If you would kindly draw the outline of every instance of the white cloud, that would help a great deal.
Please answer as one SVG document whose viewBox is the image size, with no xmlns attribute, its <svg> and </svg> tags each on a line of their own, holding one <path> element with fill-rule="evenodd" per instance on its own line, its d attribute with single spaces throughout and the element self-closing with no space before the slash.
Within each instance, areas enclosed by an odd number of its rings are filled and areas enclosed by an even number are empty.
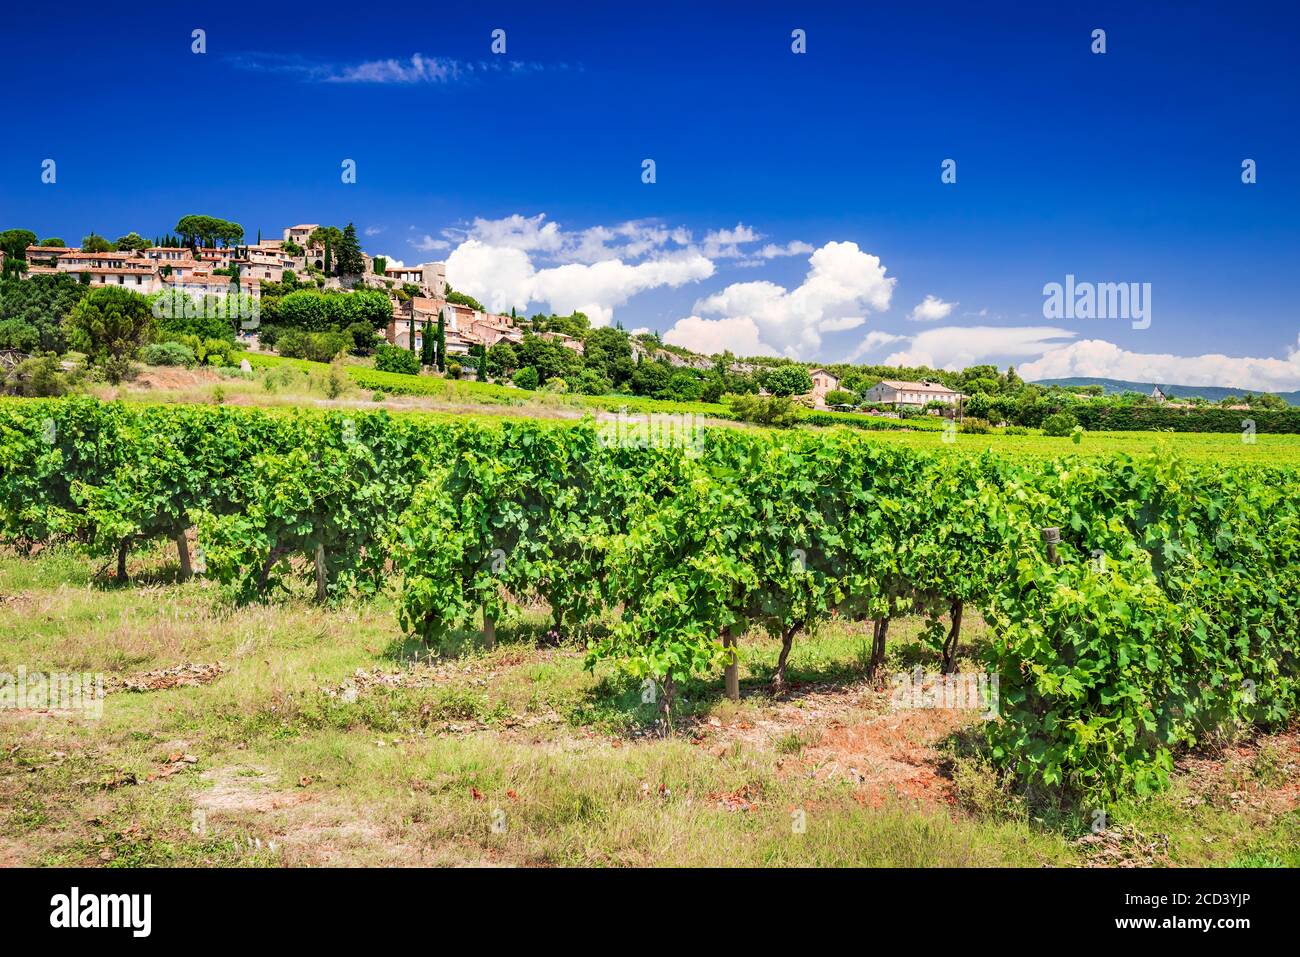
<svg viewBox="0 0 1300 957">
<path fill-rule="evenodd" d="M 1073 338 L 1076 333 L 1066 329 L 1051 327 L 1006 327 L 971 326 L 930 329 L 910 338 L 909 348 L 887 356 L 883 364 L 898 366 L 927 366 L 940 369 L 959 370 L 975 364 L 1006 359 L 1017 360 L 1040 356 L 1064 344 L 1057 340 Z"/>
<path fill-rule="evenodd" d="M 409 244 L 417 250 L 423 252 L 431 252 L 443 250 L 450 247 L 450 243 L 442 240 L 434 239 L 430 234 L 423 234 L 420 238 L 408 240 Z"/>
<path fill-rule="evenodd" d="M 701 246 L 701 252 L 710 258 L 740 258 L 746 254 L 739 248 L 743 245 L 752 244 L 764 237 L 742 223 L 738 223 L 735 229 L 712 230 L 705 233 Z"/>
<path fill-rule="evenodd" d="M 386 260 L 386 266 L 389 268 L 405 268 L 406 263 L 396 257 L 379 254 L 377 254 Z"/>
<path fill-rule="evenodd" d="M 880 330 L 872 330 L 864 337 L 862 342 L 843 360 L 848 363 L 853 363 L 858 361 L 867 354 L 885 346 L 909 340 L 907 336 L 891 334 Z"/>
<path fill-rule="evenodd" d="M 914 307 L 908 318 L 914 321 L 927 322 L 936 321 L 946 318 L 959 303 L 953 302 L 946 302 L 939 298 L 932 295 L 926 295 L 923 301 Z"/>
<path fill-rule="evenodd" d="M 767 260 L 775 258 L 793 256 L 812 253 L 814 249 L 813 245 L 800 241 L 792 241 L 784 245 L 767 244 L 756 254 L 762 259 Z"/>
<path fill-rule="evenodd" d="M 508 246 L 494 246 L 477 239 L 467 239 L 447 257 L 447 278 L 454 288 L 479 298 L 490 309 L 501 312 L 513 306 L 527 307 L 530 302 L 548 303 L 553 311 L 564 315 L 574 310 L 585 312 L 596 326 L 610 323 L 615 307 L 623 305 L 633 295 L 659 286 L 675 287 L 713 275 L 713 263 L 697 253 L 681 253 L 630 264 L 614 258 L 588 264 L 575 262 L 536 270 L 525 249 Z"/>
<path fill-rule="evenodd" d="M 713 320 L 704 319 L 698 316 L 690 316 L 679 320 L 662 338 L 666 344 L 684 347 L 705 355 L 717 354 L 729 350 L 738 356 L 777 355 L 777 351 L 761 341 L 758 327 L 751 318 L 742 317 Z"/>
<path fill-rule="evenodd" d="M 695 303 L 694 315 L 678 322 L 670 333 L 682 326 L 681 336 L 689 334 L 702 341 L 713 339 L 697 324 L 703 322 L 721 323 L 738 319 L 750 319 L 763 345 L 777 353 L 795 357 L 813 355 L 821 345 L 822 332 L 853 328 L 865 321 L 865 312 L 888 310 L 896 279 L 885 277 L 885 268 L 877 257 L 864 252 L 854 242 L 830 242 L 813 252 L 809 259 L 811 267 L 802 284 L 792 291 L 768 281 L 736 283 Z M 720 319 L 701 319 L 700 315 L 717 314 Z M 739 328 L 735 324 L 723 328 Z"/>
<path fill-rule="evenodd" d="M 595 326 L 611 322 L 614 307 L 625 304 L 631 296 L 649 289 L 664 286 L 675 288 L 689 282 L 707 278 L 714 273 L 713 263 L 696 252 L 669 258 L 653 259 L 632 266 L 619 260 L 606 260 L 592 264 L 572 263 L 538 271 L 532 278 L 529 298 L 550 303 L 554 311 L 564 315 L 576 309 L 587 314 Z"/>
<path fill-rule="evenodd" d="M 1097 377 L 1169 384 L 1212 385 L 1262 391 L 1288 391 L 1300 389 L 1300 341 L 1287 349 L 1285 358 L 1236 357 L 1219 354 L 1182 356 L 1166 353 L 1140 353 L 1126 350 L 1110 342 L 1095 340 L 1082 340 L 1048 352 L 1036 360 L 1020 366 L 1017 371 L 1026 380 L 1035 380 L 1071 377 Z"/>
<path fill-rule="evenodd" d="M 476 240 L 490 246 L 520 249 L 554 264 L 573 262 L 594 263 L 610 259 L 639 259 L 658 251 L 671 252 L 687 248 L 691 242 L 690 231 L 683 228 L 672 230 L 653 220 L 632 220 L 613 226 L 599 225 L 576 231 L 566 231 L 556 221 L 547 222 L 545 213 L 529 217 L 516 214 L 498 219 L 475 218 L 468 226 L 452 227 L 442 231 L 443 237 L 457 243 Z"/>
<path fill-rule="evenodd" d="M 376 226 L 365 227 L 364 233 L 367 237 L 371 237 L 379 235 L 384 231 L 384 227 Z"/>
<path fill-rule="evenodd" d="M 310 59 L 296 54 L 249 52 L 230 55 L 227 59 L 237 69 L 293 76 L 308 82 L 395 85 L 435 84 L 442 85 L 469 80 L 477 76 L 531 74 L 547 69 L 568 70 L 568 64 L 560 63 L 548 66 L 534 62 L 498 59 L 467 61 L 414 53 L 408 59 L 388 58 L 350 63 L 341 63 Z"/>
</svg>

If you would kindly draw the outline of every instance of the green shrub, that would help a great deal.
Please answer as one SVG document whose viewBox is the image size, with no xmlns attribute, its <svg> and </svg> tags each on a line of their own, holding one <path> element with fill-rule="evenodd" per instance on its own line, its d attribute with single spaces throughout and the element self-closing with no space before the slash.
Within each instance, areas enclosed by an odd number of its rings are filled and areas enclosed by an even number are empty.
<svg viewBox="0 0 1300 957">
<path fill-rule="evenodd" d="M 148 365 L 161 366 L 193 366 L 196 361 L 195 353 L 190 347 L 180 342 L 169 341 L 150 344 L 143 347 L 140 352 L 140 360 Z"/>
<path fill-rule="evenodd" d="M 731 413 L 739 420 L 777 428 L 790 428 L 800 421 L 800 408 L 791 398 L 784 396 L 763 396 L 743 394 L 727 397 Z"/>
<path fill-rule="evenodd" d="M 291 358 L 299 358 L 317 362 L 329 363 L 342 352 L 347 352 L 352 343 L 351 337 L 339 332 L 306 332 L 296 329 L 292 329 L 285 332 L 278 341 L 278 351 L 280 355 Z"/>
<path fill-rule="evenodd" d="M 986 420 L 978 418 L 965 417 L 960 426 L 960 432 L 970 434 L 987 434 L 991 432 L 991 426 Z"/>
<path fill-rule="evenodd" d="M 513 378 L 514 384 L 521 389 L 527 390 L 531 391 L 537 389 L 539 381 L 537 370 L 530 365 L 516 372 Z"/>
<path fill-rule="evenodd" d="M 1069 435 L 1078 423 L 1076 418 L 1068 412 L 1059 412 L 1048 417 L 1043 421 L 1042 428 L 1044 435 L 1055 437 L 1064 437 Z"/>
<path fill-rule="evenodd" d="M 0 390 L 3 394 L 30 397 L 52 397 L 65 395 L 70 390 L 71 384 L 70 379 L 63 371 L 57 356 L 50 354 L 44 356 L 26 359 L 17 365 L 0 378 Z"/>
<path fill-rule="evenodd" d="M 376 349 L 374 360 L 375 369 L 382 372 L 387 372 L 414 375 L 419 373 L 420 365 L 418 356 L 410 351 L 390 344 L 383 344 Z"/>
</svg>

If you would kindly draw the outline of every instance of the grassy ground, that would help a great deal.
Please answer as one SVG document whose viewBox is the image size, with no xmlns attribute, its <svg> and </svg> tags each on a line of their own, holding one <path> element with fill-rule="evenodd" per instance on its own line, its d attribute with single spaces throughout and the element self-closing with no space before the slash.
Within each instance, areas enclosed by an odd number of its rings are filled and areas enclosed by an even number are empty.
<svg viewBox="0 0 1300 957">
<path fill-rule="evenodd" d="M 431 652 L 402 638 L 387 600 L 322 609 L 295 598 L 265 607 L 232 609 L 205 583 L 173 584 L 174 565 L 164 551 L 133 560 L 129 585 L 96 578 L 95 567 L 79 556 L 53 549 L 36 557 L 0 556 L 0 671 L 101 671 L 110 690 L 101 718 L 0 709 L 0 864 L 152 865 L 485 864 L 522 865 L 1063 865 L 1139 863 L 1236 866 L 1300 864 L 1300 735 L 1279 733 L 1185 758 L 1168 793 L 1104 809 L 1107 829 L 1093 835 L 1096 809 L 1060 806 L 1016 793 L 981 758 L 977 717 L 968 712 L 891 709 L 887 690 L 864 679 L 865 637 L 859 625 L 835 624 L 795 644 L 789 693 L 775 698 L 765 690 L 778 648 L 752 634 L 743 641 L 742 701 L 727 702 L 716 681 L 689 685 L 673 735 L 660 736 L 638 686 L 607 668 L 586 672 L 577 643 L 545 646 L 542 611 L 528 610 L 500 628 L 498 649 L 486 653 L 467 635 Z M 905 620 L 892 629 L 888 674 L 934 664 L 933 654 L 916 642 L 917 624 Z M 179 675 L 197 675 L 194 686 L 164 687 Z M 979 622 L 967 632 L 976 649 L 985 636 Z M 221 664 L 210 671 L 177 666 Z"/>
</svg>

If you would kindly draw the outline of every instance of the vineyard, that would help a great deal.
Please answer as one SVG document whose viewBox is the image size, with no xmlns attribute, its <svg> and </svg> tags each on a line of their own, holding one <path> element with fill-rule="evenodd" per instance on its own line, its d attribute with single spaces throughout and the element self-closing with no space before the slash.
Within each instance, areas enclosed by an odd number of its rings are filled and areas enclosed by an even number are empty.
<svg viewBox="0 0 1300 957">
<path fill-rule="evenodd" d="M 729 679 L 749 634 L 774 635 L 781 647 L 771 683 L 781 690 L 791 649 L 832 621 L 868 622 L 873 641 L 867 673 L 880 682 L 892 622 L 919 615 L 934 667 L 955 668 L 964 617 L 979 613 L 993 634 L 982 666 L 998 679 L 1000 716 L 985 726 L 994 759 L 1026 785 L 1101 796 L 1161 789 L 1180 750 L 1226 730 L 1283 725 L 1300 704 L 1300 475 L 1288 468 L 1217 466 L 1164 457 L 967 454 L 882 443 L 855 431 L 704 430 L 694 442 L 657 444 L 621 439 L 592 423 L 445 423 L 379 412 L 285 412 L 202 406 L 133 406 L 76 399 L 0 403 L 0 531 L 20 550 L 66 542 L 124 572 L 129 555 L 161 540 L 173 543 L 181 573 L 215 579 L 236 605 L 268 601 L 282 590 L 307 591 L 323 603 L 394 589 L 401 628 L 432 646 L 471 629 L 490 647 L 498 624 L 522 604 L 545 604 L 558 639 L 584 643 L 589 667 L 610 660 L 653 692 L 666 731 L 684 682 Z"/>
</svg>

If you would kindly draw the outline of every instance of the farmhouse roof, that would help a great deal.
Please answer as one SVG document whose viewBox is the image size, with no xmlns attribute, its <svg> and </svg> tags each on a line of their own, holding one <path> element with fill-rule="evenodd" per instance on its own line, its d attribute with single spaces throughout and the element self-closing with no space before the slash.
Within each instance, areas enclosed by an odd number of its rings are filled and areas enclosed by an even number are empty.
<svg viewBox="0 0 1300 957">
<path fill-rule="evenodd" d="M 928 382 L 918 382 L 899 380 L 882 380 L 882 384 L 897 391 L 920 392 L 926 392 L 938 394 L 957 394 L 956 391 L 938 383 Z"/>
</svg>

